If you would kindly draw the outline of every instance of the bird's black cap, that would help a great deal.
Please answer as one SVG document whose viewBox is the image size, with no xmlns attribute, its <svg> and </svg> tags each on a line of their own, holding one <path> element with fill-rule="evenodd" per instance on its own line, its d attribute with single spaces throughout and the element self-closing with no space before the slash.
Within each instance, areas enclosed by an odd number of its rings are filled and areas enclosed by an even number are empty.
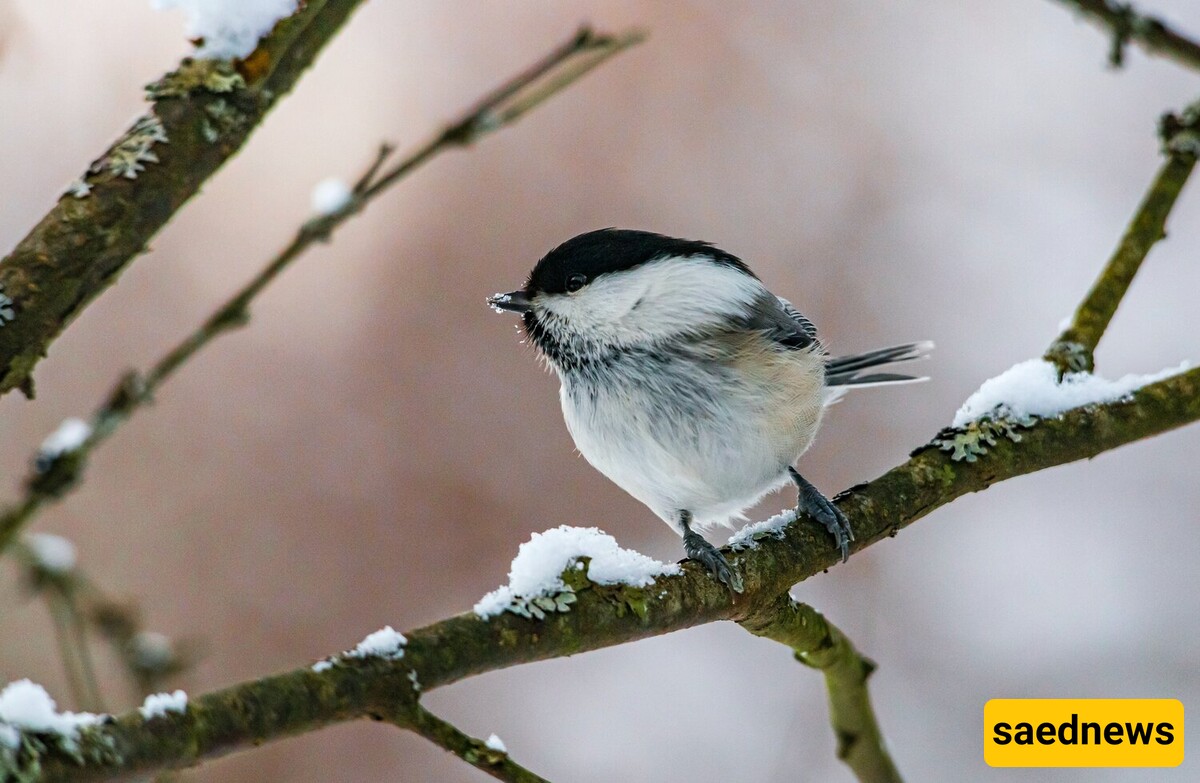
<svg viewBox="0 0 1200 783">
<path fill-rule="evenodd" d="M 579 281 L 585 285 L 604 273 L 628 270 L 653 260 L 675 256 L 703 256 L 715 263 L 735 268 L 753 277 L 753 272 L 737 257 L 715 247 L 708 242 L 680 239 L 650 232 L 612 228 L 606 228 L 581 234 L 563 243 L 545 255 L 537 264 L 529 276 L 525 290 L 531 294 L 540 292 L 554 294 L 568 291 L 568 281 L 575 276 L 577 289 Z"/>
</svg>

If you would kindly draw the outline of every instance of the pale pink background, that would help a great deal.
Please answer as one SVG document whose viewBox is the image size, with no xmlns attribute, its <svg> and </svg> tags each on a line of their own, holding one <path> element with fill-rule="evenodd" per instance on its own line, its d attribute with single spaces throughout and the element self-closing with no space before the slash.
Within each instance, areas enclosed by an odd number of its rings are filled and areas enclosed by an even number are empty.
<svg viewBox="0 0 1200 783">
<path fill-rule="evenodd" d="M 37 372 L 39 400 L 0 399 L 0 497 L 13 497 L 32 447 L 65 416 L 88 413 L 124 368 L 145 366 L 255 271 L 306 216 L 311 185 L 328 176 L 353 177 L 383 138 L 409 147 L 586 20 L 606 29 L 643 25 L 652 38 L 502 134 L 431 163 L 289 271 L 255 306 L 253 326 L 208 349 L 97 455 L 84 488 L 34 525 L 75 539 L 86 571 L 115 594 L 138 597 L 153 629 L 203 639 L 210 654 L 178 684 L 194 693 L 311 662 L 385 624 L 411 628 L 463 610 L 504 579 L 510 558 L 531 532 L 562 523 L 601 525 L 626 545 L 665 559 L 680 556 L 678 538 L 576 456 L 558 413 L 555 382 L 482 298 L 517 284 L 540 254 L 578 231 L 616 224 L 711 240 L 745 257 L 774 289 L 801 305 L 836 350 L 851 351 L 918 337 L 939 341 L 930 385 L 862 394 L 837 407 L 802 469 L 830 493 L 882 473 L 943 425 L 979 381 L 1041 351 L 1091 281 L 1159 165 L 1153 123 L 1160 112 L 1199 97 L 1197 74 L 1132 51 L 1125 72 L 1105 68 L 1106 38 L 1051 2 L 420 2 L 368 2 L 246 148 L 55 345 Z M 872 682 L 878 713 L 899 765 L 913 781 L 1145 781 L 1196 779 L 1196 761 L 1170 771 L 986 770 L 981 759 L 982 704 L 990 697 L 1176 697 L 1199 706 L 1197 427 L 967 497 L 794 591 L 838 622 L 882 666 Z M 553 780 L 849 781 L 834 755 L 820 676 L 795 664 L 786 650 L 725 624 L 483 677 L 429 695 L 429 705 L 475 735 L 500 734 L 516 758 Z M 180 15 L 153 12 L 144 0 L 0 0 L 0 251 L 9 249 L 142 106 L 140 89 L 186 52 Z M 1193 182 L 1099 353 L 1106 375 L 1151 371 L 1200 355 L 1195 299 L 1200 285 L 1200 186 Z M 206 766 L 186 779 L 256 781 L 482 780 L 481 775 L 418 738 L 362 722 L 304 736 Z M 43 605 L 23 599 L 11 564 L 0 580 L 0 681 L 31 676 L 69 704 Z M 1200 35 L 1200 13 L 1187 0 L 1157 0 L 1151 5 Z M 113 706 L 131 706 L 110 659 L 102 658 Z M 793 501 L 780 494 L 761 513 Z"/>
</svg>

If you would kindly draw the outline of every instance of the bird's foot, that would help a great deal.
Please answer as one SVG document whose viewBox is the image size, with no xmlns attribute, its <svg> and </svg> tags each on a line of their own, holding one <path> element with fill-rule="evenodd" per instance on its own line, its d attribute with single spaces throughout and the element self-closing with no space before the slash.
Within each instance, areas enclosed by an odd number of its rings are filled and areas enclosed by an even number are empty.
<svg viewBox="0 0 1200 783">
<path fill-rule="evenodd" d="M 790 475 L 798 488 L 798 511 L 809 514 L 823 525 L 833 537 L 844 562 L 849 558 L 849 543 L 855 540 L 849 521 L 844 513 L 793 468 L 789 468 Z"/>
<path fill-rule="evenodd" d="M 718 549 L 696 532 L 687 529 L 683 537 L 683 541 L 687 557 L 702 564 L 718 581 L 724 584 L 735 593 L 741 593 L 744 589 L 743 580 L 731 567 L 725 558 Z"/>
</svg>

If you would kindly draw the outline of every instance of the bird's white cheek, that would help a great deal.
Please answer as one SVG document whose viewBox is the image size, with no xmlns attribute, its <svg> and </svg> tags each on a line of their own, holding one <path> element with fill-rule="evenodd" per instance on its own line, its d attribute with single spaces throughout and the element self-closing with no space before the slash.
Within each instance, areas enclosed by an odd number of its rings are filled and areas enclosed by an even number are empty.
<svg viewBox="0 0 1200 783">
<path fill-rule="evenodd" d="M 584 335 L 613 336 L 641 297 L 630 285 L 604 285 L 599 282 L 573 294 L 548 295 L 539 304 L 546 311 L 558 317 L 575 331 Z"/>
</svg>

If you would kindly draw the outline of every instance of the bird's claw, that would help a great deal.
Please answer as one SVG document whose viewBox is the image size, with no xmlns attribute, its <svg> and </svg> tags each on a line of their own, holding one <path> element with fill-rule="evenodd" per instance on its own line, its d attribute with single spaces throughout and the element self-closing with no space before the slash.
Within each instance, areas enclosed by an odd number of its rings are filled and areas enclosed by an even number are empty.
<svg viewBox="0 0 1200 783">
<path fill-rule="evenodd" d="M 744 589 L 744 584 L 741 576 L 734 571 L 720 551 L 700 535 L 689 530 L 684 536 L 684 546 L 688 558 L 700 563 L 720 582 L 736 593 L 742 593 Z"/>
<path fill-rule="evenodd" d="M 801 497 L 801 510 L 808 513 L 823 525 L 833 537 L 841 555 L 842 562 L 847 562 L 849 553 L 849 545 L 855 538 L 848 519 L 845 514 L 829 500 L 818 493 L 814 493 L 815 497 L 808 493 L 803 493 Z"/>
<path fill-rule="evenodd" d="M 842 562 L 847 562 L 849 554 L 849 543 L 855 540 L 848 518 L 827 498 L 813 485 L 801 476 L 795 468 L 789 468 L 789 473 L 798 489 L 798 501 L 797 512 L 807 513 L 821 523 L 833 537 L 841 555 Z"/>
</svg>

